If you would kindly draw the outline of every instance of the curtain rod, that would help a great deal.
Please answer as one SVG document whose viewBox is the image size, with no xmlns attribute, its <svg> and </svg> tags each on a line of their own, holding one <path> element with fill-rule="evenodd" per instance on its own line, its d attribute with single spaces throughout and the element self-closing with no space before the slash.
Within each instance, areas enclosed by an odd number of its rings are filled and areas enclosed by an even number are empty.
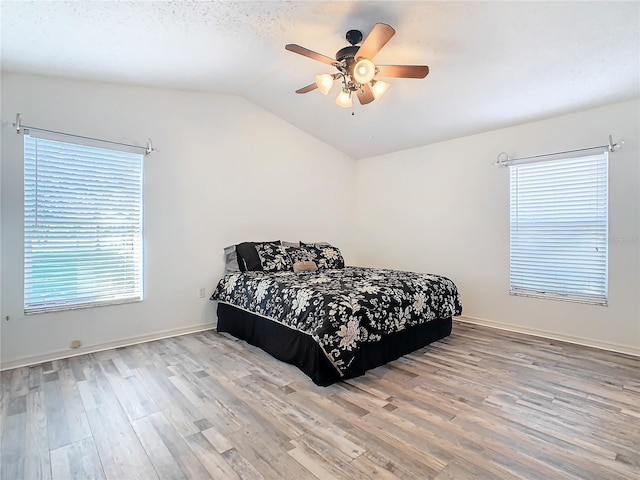
<svg viewBox="0 0 640 480">
<path fill-rule="evenodd" d="M 26 129 L 62 135 L 72 137 L 101 142 L 144 150 L 146 155 L 150 154 L 157 151 L 153 146 L 150 137 L 147 141 L 146 146 L 135 145 L 118 142 L 96 138 L 84 136 L 51 130 L 21 124 L 21 117 L 20 113 L 16 113 L 16 122 L 12 125 L 16 128 L 16 133 L 20 134 L 22 130 Z"/>
<path fill-rule="evenodd" d="M 619 149 L 625 142 L 621 141 L 618 143 L 613 143 L 612 135 L 609 135 L 609 142 L 608 144 L 578 149 L 531 156 L 515 158 L 510 158 L 506 152 L 502 152 L 498 154 L 495 164 L 497 166 L 509 166 L 513 162 L 525 160 L 533 160 L 556 155 L 569 154 L 588 151 L 598 149 L 606 149 L 610 152 L 613 152 Z"/>
</svg>

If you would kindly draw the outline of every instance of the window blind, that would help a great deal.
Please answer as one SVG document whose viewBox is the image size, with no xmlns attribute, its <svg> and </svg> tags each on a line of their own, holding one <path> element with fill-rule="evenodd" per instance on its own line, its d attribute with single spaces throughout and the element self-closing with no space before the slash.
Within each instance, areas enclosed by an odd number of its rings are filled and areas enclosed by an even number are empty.
<svg viewBox="0 0 640 480">
<path fill-rule="evenodd" d="M 24 313 L 35 313 L 141 300 L 143 293 L 142 214 L 142 155 L 133 153 L 45 139 L 24 135 Z"/>
<path fill-rule="evenodd" d="M 510 166 L 510 290 L 511 294 L 543 297 L 607 305 L 608 235 L 608 151 L 601 154 L 524 164 Z"/>
</svg>

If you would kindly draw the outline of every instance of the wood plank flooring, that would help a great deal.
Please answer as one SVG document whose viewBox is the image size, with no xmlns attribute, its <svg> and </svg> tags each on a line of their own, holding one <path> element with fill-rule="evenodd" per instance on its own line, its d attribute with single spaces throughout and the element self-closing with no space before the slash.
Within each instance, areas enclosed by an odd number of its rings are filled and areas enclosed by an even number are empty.
<svg viewBox="0 0 640 480">
<path fill-rule="evenodd" d="M 640 358 L 455 322 L 452 336 L 352 380 L 324 388 L 316 386 L 296 368 L 279 362 L 255 347 L 212 331 L 199 333 L 2 372 L 0 390 L 0 477 L 5 480 L 30 479 L 291 479 L 589 479 L 624 480 L 640 478 Z"/>
</svg>

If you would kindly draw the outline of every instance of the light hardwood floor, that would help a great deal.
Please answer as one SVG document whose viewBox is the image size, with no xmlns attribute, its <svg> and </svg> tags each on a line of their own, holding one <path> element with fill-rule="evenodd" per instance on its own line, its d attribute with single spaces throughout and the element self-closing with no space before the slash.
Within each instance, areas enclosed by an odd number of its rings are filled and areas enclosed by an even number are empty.
<svg viewBox="0 0 640 480">
<path fill-rule="evenodd" d="M 451 336 L 356 379 L 324 388 L 318 387 L 295 368 L 282 363 L 246 343 L 209 331 L 7 371 L 1 374 L 1 478 L 11 480 L 92 478 L 123 479 L 187 478 L 244 479 L 478 479 L 640 479 L 640 359 L 633 357 L 456 322 Z"/>
</svg>

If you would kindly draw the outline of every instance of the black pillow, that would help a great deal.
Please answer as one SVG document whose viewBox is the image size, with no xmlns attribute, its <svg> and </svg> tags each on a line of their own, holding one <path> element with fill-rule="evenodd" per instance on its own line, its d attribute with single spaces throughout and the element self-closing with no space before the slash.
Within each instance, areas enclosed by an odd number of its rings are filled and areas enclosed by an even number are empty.
<svg viewBox="0 0 640 480">
<path fill-rule="evenodd" d="M 238 257 L 238 264 L 241 271 L 263 271 L 260 258 L 255 247 L 256 243 L 267 243 L 276 245 L 280 245 L 282 243 L 279 241 L 263 242 L 244 242 L 236 245 L 236 253 Z"/>
</svg>

